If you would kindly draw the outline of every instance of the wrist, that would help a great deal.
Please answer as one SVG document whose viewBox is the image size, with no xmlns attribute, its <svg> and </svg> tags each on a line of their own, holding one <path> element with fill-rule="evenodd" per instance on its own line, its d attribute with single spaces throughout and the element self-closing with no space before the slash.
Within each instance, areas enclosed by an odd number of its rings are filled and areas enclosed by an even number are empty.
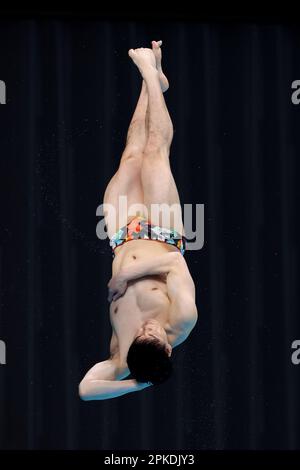
<svg viewBox="0 0 300 470">
<path fill-rule="evenodd" d="M 136 382 L 136 387 L 138 390 L 142 390 L 151 386 L 153 384 L 149 382 Z"/>
</svg>

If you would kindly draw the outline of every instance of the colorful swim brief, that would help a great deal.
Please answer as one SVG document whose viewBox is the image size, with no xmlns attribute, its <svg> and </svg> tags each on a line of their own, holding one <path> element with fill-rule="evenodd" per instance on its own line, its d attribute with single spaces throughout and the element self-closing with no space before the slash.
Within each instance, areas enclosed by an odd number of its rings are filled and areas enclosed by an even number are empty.
<svg viewBox="0 0 300 470">
<path fill-rule="evenodd" d="M 156 225 L 152 225 L 149 220 L 141 216 L 137 216 L 126 225 L 118 230 L 112 237 L 110 241 L 110 245 L 113 251 L 113 257 L 115 248 L 129 241 L 139 239 L 150 240 L 154 240 L 175 246 L 180 251 L 183 256 L 185 252 L 186 242 L 185 237 L 174 230 L 163 228 Z"/>
</svg>

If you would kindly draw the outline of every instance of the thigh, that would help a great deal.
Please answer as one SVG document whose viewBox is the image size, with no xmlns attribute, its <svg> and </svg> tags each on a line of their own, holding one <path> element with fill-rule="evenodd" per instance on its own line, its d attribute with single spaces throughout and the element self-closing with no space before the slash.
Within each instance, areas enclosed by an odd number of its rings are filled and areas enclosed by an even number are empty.
<svg viewBox="0 0 300 470">
<path fill-rule="evenodd" d="M 144 198 L 144 202 L 151 216 L 151 222 L 156 225 L 162 226 L 165 228 L 174 229 L 184 235 L 180 199 L 177 188 L 170 166 L 168 155 L 158 152 L 150 156 L 145 156 L 143 161 L 141 175 Z"/>
<path fill-rule="evenodd" d="M 108 184 L 104 196 L 104 203 L 107 205 L 104 207 L 105 219 L 108 235 L 110 237 L 120 228 L 126 225 L 129 217 L 141 211 L 142 213 L 143 203 L 143 192 L 141 180 L 141 162 L 137 159 L 132 158 L 121 161 L 119 168 Z"/>
</svg>

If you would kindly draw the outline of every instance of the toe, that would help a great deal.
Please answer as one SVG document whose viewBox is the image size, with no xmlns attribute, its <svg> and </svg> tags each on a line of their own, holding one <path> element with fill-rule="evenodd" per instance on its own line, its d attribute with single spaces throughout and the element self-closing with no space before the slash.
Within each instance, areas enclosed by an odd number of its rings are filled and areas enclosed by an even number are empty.
<svg viewBox="0 0 300 470">
<path fill-rule="evenodd" d="M 161 39 L 160 41 L 152 41 L 152 46 L 155 48 L 160 48 L 162 44 L 162 43 Z"/>
</svg>

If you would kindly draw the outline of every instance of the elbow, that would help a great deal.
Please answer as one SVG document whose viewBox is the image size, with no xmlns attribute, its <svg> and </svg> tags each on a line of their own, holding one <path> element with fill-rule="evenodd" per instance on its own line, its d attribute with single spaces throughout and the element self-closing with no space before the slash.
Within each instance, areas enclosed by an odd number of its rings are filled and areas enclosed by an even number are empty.
<svg viewBox="0 0 300 470">
<path fill-rule="evenodd" d="M 168 252 L 169 260 L 171 260 L 170 264 L 171 268 L 180 268 L 180 265 L 184 262 L 182 254 L 178 251 L 169 253 Z"/>
<path fill-rule="evenodd" d="M 180 251 L 176 250 L 176 251 L 171 252 L 171 255 L 173 259 L 176 264 L 180 262 L 183 258 L 182 253 L 181 255 Z"/>
<path fill-rule="evenodd" d="M 79 386 L 78 393 L 79 391 L 79 396 L 83 401 L 87 401 L 90 399 L 88 391 L 88 384 L 86 380 L 82 380 Z"/>
<path fill-rule="evenodd" d="M 83 379 L 79 385 L 79 396 L 83 401 L 102 400 L 106 399 L 107 398 L 105 394 L 101 393 L 98 391 L 95 392 L 93 385 L 93 380 Z"/>
<path fill-rule="evenodd" d="M 194 304 L 192 309 L 191 312 L 191 320 L 192 328 L 194 328 L 198 320 L 198 310 L 196 304 Z"/>
<path fill-rule="evenodd" d="M 192 307 L 191 312 L 193 318 L 195 322 L 196 323 L 198 319 L 198 310 L 196 304 L 194 303 Z"/>
<path fill-rule="evenodd" d="M 194 328 L 198 320 L 198 310 L 196 305 L 194 301 L 191 301 L 186 310 L 186 313 L 184 317 L 185 319 L 186 326 L 191 330 Z"/>
</svg>

